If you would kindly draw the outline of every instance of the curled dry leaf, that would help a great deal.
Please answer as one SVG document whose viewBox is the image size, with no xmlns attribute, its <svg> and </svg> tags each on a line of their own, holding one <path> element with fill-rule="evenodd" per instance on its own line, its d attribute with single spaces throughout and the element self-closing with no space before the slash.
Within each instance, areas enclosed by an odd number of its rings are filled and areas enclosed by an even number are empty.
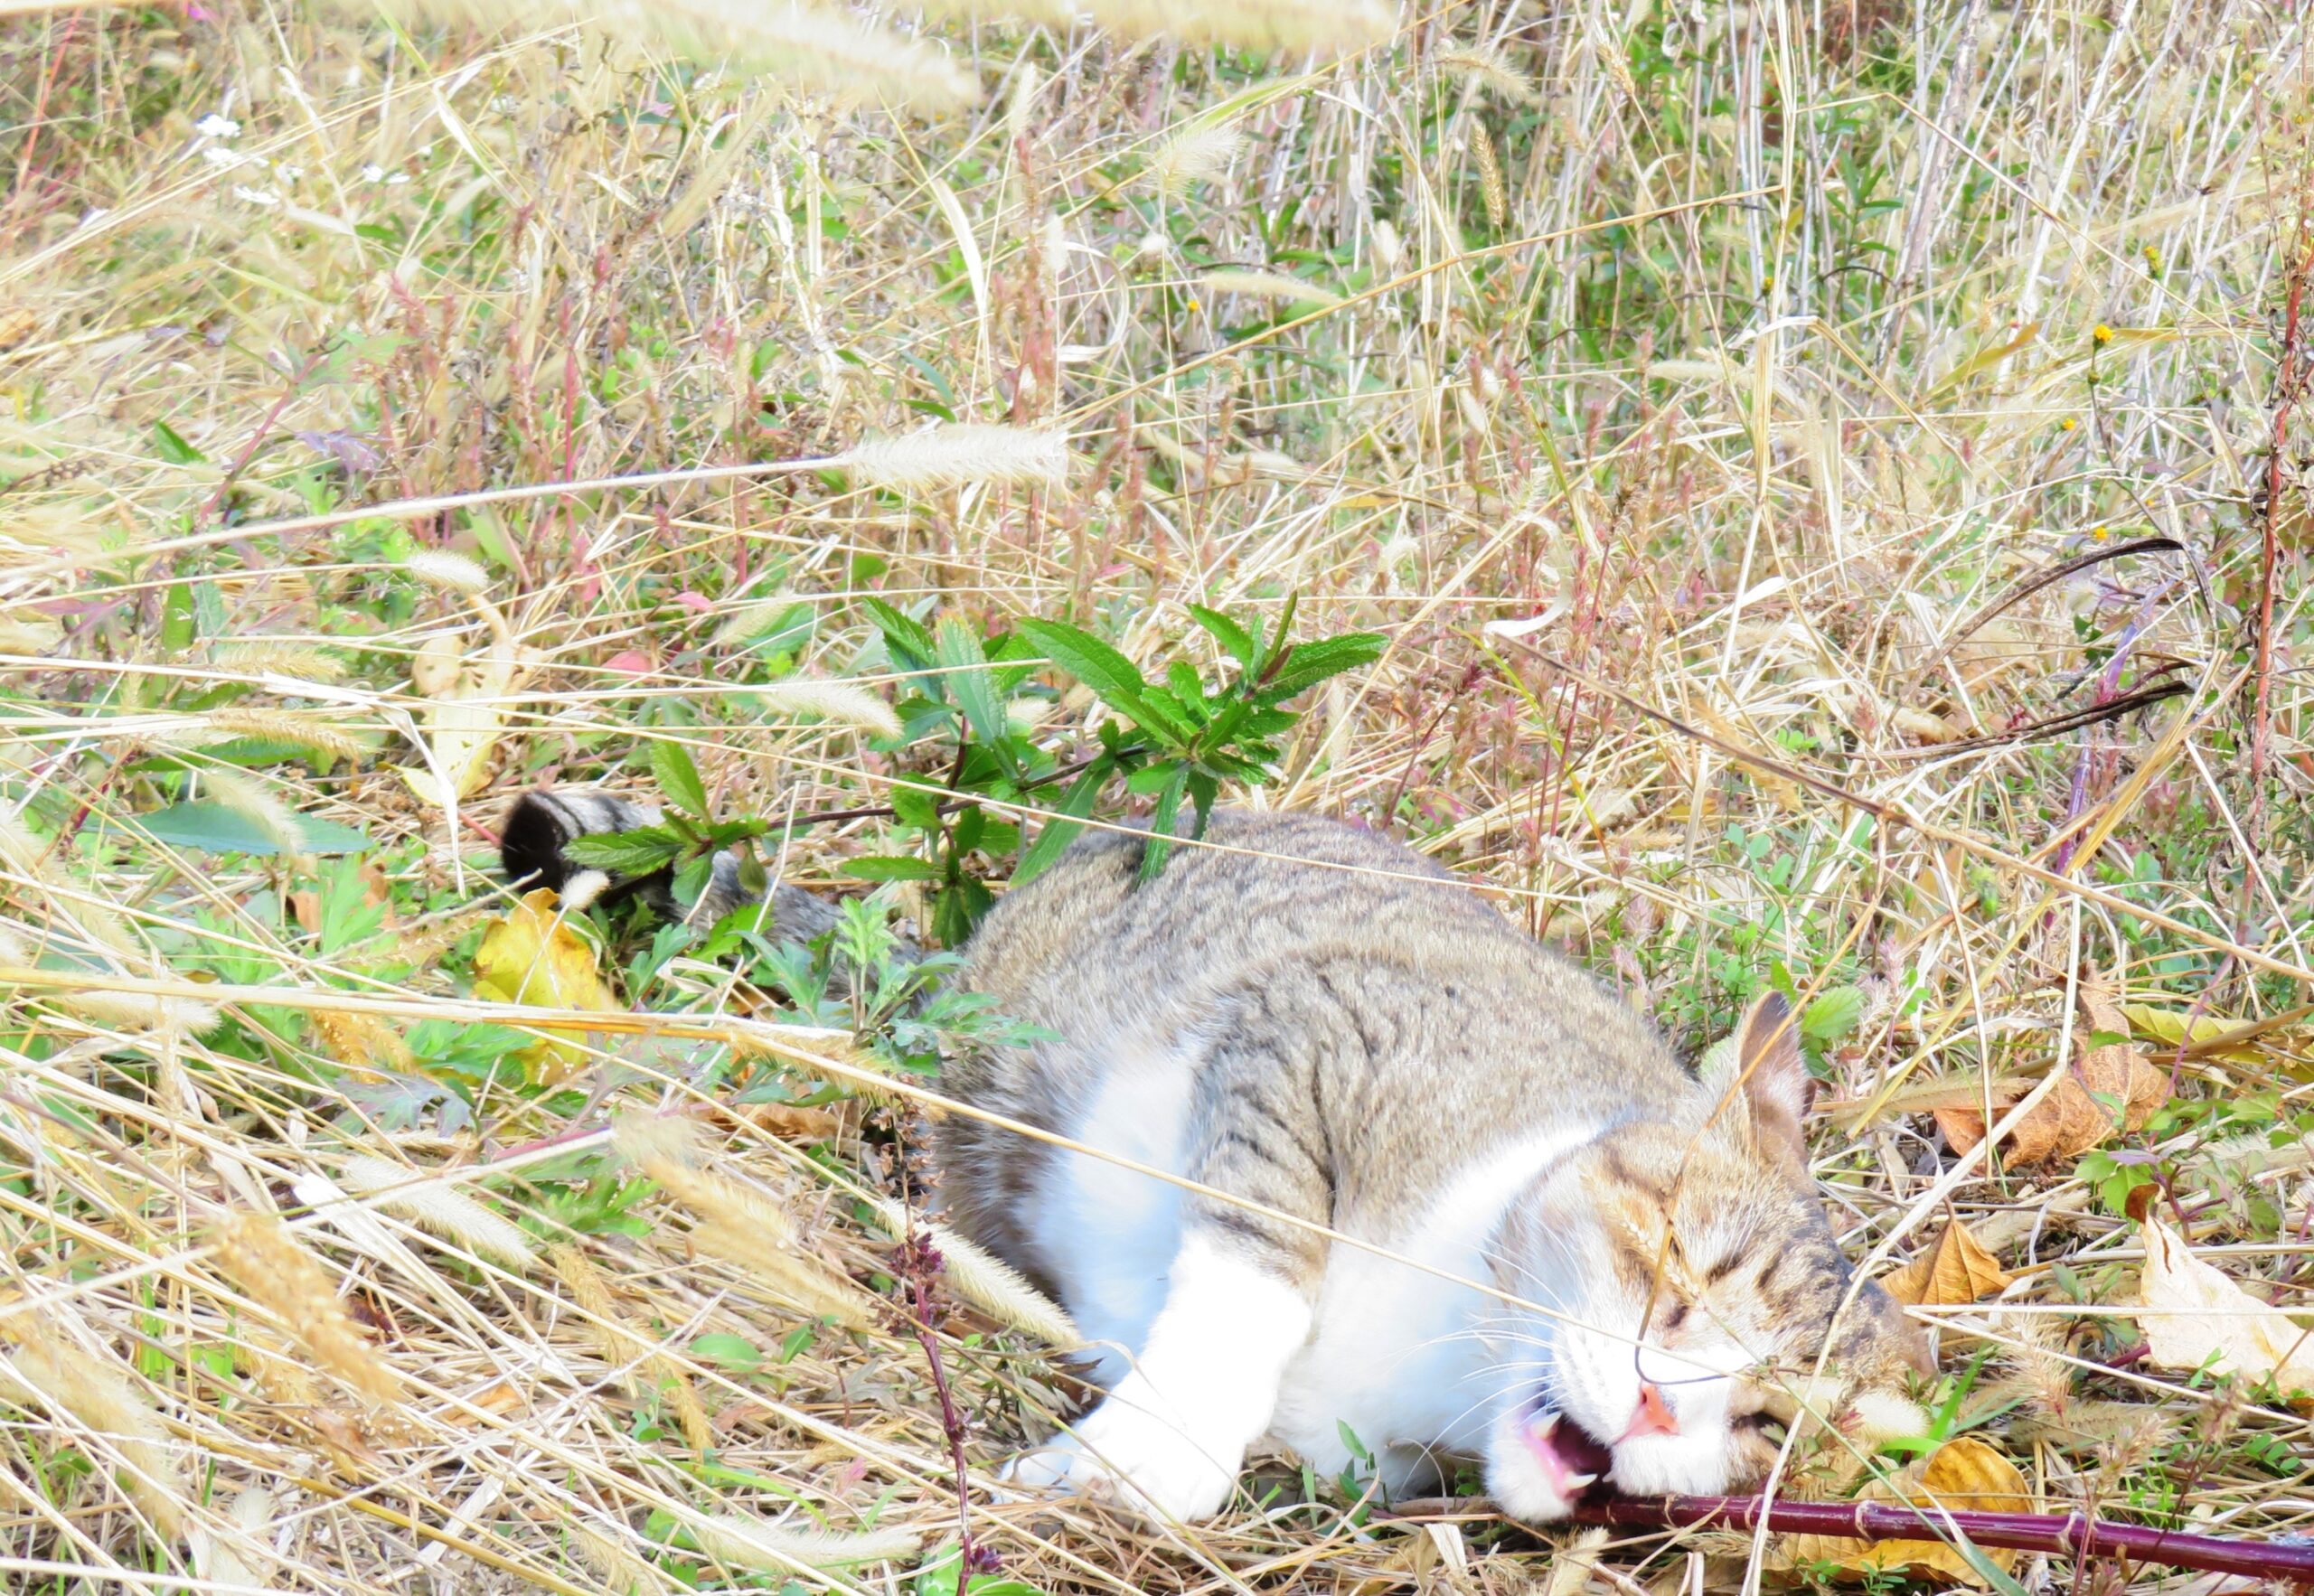
<svg viewBox="0 0 2314 1596">
<path fill-rule="evenodd" d="M 2136 1047 L 2121 1041 L 2093 1047 L 2090 1039 L 2100 1034 L 2127 1037 L 2131 1023 L 2106 982 L 2086 976 L 2080 983 L 2080 1001 L 2088 1034 L 2083 1037 L 2083 1056 L 2011 1132 L 2003 1155 L 2006 1164 L 2016 1167 L 2077 1157 L 2121 1133 L 2139 1130 L 2169 1097 L 2169 1075 L 2148 1063 Z M 1981 1111 L 1956 1107 L 1938 1109 L 1933 1116 L 1952 1147 L 1964 1153 L 1983 1139 L 1987 1124 Z M 1995 1094 L 1992 1105 L 1997 1115 L 2022 1098 Z"/>
<path fill-rule="evenodd" d="M 1962 1436 L 1889 1479 L 1869 1480 L 1856 1500 L 1953 1511 L 2031 1512 L 2034 1507 L 2028 1485 L 2016 1466 L 1983 1441 Z M 1868 1543 L 1831 1536 L 1793 1535 L 1787 1544 L 1787 1554 L 1795 1563 L 1829 1564 L 1836 1577 L 1853 1581 L 1881 1580 L 1893 1573 L 1985 1588 L 1994 1584 L 1976 1560 L 1980 1559 L 2005 1576 L 2013 1570 L 2020 1554 L 2013 1549 L 1974 1548 L 1972 1553 L 1940 1541 L 1894 1540 Z"/>
<path fill-rule="evenodd" d="M 540 1007 L 619 1012 L 623 1008 L 599 977 L 595 949 L 557 913 L 555 892 L 541 887 L 525 895 L 513 912 L 490 925 L 475 954 L 475 995 L 495 1001 Z M 542 1076 L 576 1066 L 586 1057 L 586 1049 L 575 1042 L 542 1040 L 524 1053 L 533 1071 Z"/>
<path fill-rule="evenodd" d="M 2208 1015 L 2195 1017 L 2184 1012 L 2161 1009 L 2145 1005 L 2125 1005 L 2121 1010 L 2134 1034 L 2163 1045 L 2169 1050 L 2206 1044 L 2243 1027 L 2245 1021 Z M 2215 1050 L 2210 1056 L 2229 1063 L 2261 1066 L 2269 1062 L 2268 1056 L 2253 1042 L 2247 1042 Z M 2280 1037 L 2270 1036 L 2266 1039 L 2278 1042 Z"/>
<path fill-rule="evenodd" d="M 1899 1301 L 1910 1304 L 1966 1304 L 2000 1292 L 2014 1278 L 2001 1268 L 1996 1256 L 1983 1246 L 1963 1223 L 1952 1217 L 1932 1248 L 1882 1279 L 1882 1287 Z"/>
<path fill-rule="evenodd" d="M 2194 1257 L 2183 1238 L 2150 1216 L 2140 1226 L 2147 1256 L 2140 1284 L 2139 1318 L 2152 1361 L 2168 1368 L 2189 1370 L 2208 1366 L 2218 1374 L 2241 1374 L 2253 1378 L 2270 1376 L 2282 1389 L 2314 1392 L 2314 1333 L 2250 1294 L 2214 1265 Z"/>
</svg>

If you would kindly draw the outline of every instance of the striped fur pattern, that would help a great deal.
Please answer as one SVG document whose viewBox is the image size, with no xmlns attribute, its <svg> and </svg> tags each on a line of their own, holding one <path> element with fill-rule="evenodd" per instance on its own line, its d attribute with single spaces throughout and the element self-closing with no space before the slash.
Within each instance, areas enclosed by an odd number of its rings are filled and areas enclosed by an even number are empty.
<svg viewBox="0 0 2314 1596">
<path fill-rule="evenodd" d="M 952 1114 L 935 1131 L 942 1194 L 955 1225 L 1062 1300 L 1096 1347 L 1104 1402 L 1014 1467 L 1020 1482 L 1095 1493 L 1150 1518 L 1196 1520 L 1223 1508 L 1246 1451 L 1266 1437 L 1329 1474 L 1370 1455 L 1393 1489 L 1436 1484 L 1456 1457 L 1480 1460 L 1493 1496 L 1515 1516 L 1557 1519 L 1603 1474 L 1626 1491 L 1724 1492 L 1756 1479 L 1774 1452 L 1760 1424 L 1780 1379 L 1833 1366 L 1836 1419 L 1849 1394 L 1893 1390 L 1925 1362 L 1915 1335 L 1878 1287 L 1852 1282 L 1804 1164 L 1808 1075 L 1780 998 L 1754 1006 L 1737 1039 L 1731 1078 L 1699 1083 L 1641 1018 L 1564 956 L 1538 944 L 1421 855 L 1375 832 L 1305 816 L 1226 814 L 1149 884 L 1135 885 L 1141 840 L 1126 832 L 1087 835 L 1037 881 L 1004 897 L 968 947 L 964 979 L 1049 1039 L 953 1061 L 942 1083 L 953 1097 L 1080 1143 L 1064 1150 Z"/>
</svg>

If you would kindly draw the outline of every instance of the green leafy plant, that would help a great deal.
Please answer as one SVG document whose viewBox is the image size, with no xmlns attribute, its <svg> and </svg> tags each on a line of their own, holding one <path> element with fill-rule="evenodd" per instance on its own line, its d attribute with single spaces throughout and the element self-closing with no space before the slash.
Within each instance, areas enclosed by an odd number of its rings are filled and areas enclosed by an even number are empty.
<svg viewBox="0 0 2314 1596">
<path fill-rule="evenodd" d="M 1258 617 L 1245 624 L 1204 606 L 1188 606 L 1191 618 L 1218 642 L 1239 668 L 1233 677 L 1209 686 L 1192 665 L 1179 658 L 1167 665 L 1162 684 L 1147 681 L 1125 656 L 1083 629 L 1051 621 L 1024 620 L 1019 628 L 1057 664 L 1088 687 L 1131 730 L 1105 721 L 1100 728 L 1103 749 L 1080 773 L 1060 807 L 1064 819 L 1052 824 L 1023 860 L 1020 877 L 1027 879 L 1049 864 L 1082 823 L 1079 818 L 1111 775 L 1124 775 L 1128 791 L 1156 799 L 1141 873 L 1144 881 L 1161 870 L 1177 836 L 1179 813 L 1185 798 L 1193 810 L 1192 838 L 1202 837 L 1222 782 L 1264 784 L 1281 754 L 1276 742 L 1299 718 L 1281 707 L 1286 699 L 1338 674 L 1373 662 L 1387 642 L 1380 634 L 1350 634 L 1290 645 L 1285 641 L 1296 607 L 1290 598 L 1273 634 L 1265 642 Z"/>
<path fill-rule="evenodd" d="M 896 708 L 904 729 L 893 746 L 927 748 L 931 770 L 894 783 L 888 812 L 922 843 L 918 853 L 864 856 L 845 868 L 857 879 L 921 883 L 931 934 L 948 946 L 963 942 L 994 899 L 982 878 L 1010 859 L 1011 880 L 1021 884 L 1051 866 L 1115 786 L 1153 803 L 1140 876 L 1153 878 L 1179 840 L 1202 837 L 1224 784 L 1261 786 L 1274 776 L 1284 737 L 1299 720 L 1287 700 L 1340 673 L 1374 662 L 1387 640 L 1365 632 L 1290 643 L 1295 605 L 1289 599 L 1273 629 L 1192 605 L 1190 616 L 1226 653 L 1224 671 L 1210 678 L 1178 654 L 1152 680 L 1115 647 L 1084 628 L 1052 620 L 1024 619 L 1013 632 L 983 636 L 953 617 L 931 624 L 873 597 L 863 602 L 894 667 L 915 685 Z M 759 816 L 715 821 L 696 764 L 680 743 L 653 743 L 651 770 L 666 803 L 660 823 L 571 842 L 573 861 L 629 878 L 670 871 L 678 902 L 696 902 L 720 852 L 738 848 L 741 886 L 760 895 L 768 878 L 753 845 L 782 824 Z M 1089 750 L 1067 760 L 1009 710 L 1014 699 L 1042 691 L 1033 679 L 1048 668 L 1082 683 L 1106 709 Z M 1064 784 L 1068 784 L 1033 843 L 1002 812 Z"/>
</svg>

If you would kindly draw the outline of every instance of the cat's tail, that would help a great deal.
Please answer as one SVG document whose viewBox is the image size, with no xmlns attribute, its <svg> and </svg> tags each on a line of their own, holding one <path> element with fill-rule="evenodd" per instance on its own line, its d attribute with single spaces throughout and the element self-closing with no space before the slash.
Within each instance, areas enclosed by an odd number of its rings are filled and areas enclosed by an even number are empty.
<svg viewBox="0 0 2314 1596">
<path fill-rule="evenodd" d="M 710 875 L 697 904 L 687 909 L 675 897 L 672 868 L 640 876 L 626 876 L 586 866 L 569 857 L 569 845 L 579 838 L 619 832 L 662 822 L 660 807 L 599 792 L 580 790 L 530 791 L 516 800 L 501 827 L 501 863 L 506 878 L 519 890 L 550 887 L 570 907 L 626 896 L 636 896 L 661 915 L 708 927 L 736 910 L 763 904 L 766 895 L 749 891 L 742 881 L 738 858 L 728 851 L 714 856 Z M 833 903 L 783 883 L 770 890 L 771 932 L 779 939 L 808 941 L 832 927 L 839 915 Z"/>
</svg>

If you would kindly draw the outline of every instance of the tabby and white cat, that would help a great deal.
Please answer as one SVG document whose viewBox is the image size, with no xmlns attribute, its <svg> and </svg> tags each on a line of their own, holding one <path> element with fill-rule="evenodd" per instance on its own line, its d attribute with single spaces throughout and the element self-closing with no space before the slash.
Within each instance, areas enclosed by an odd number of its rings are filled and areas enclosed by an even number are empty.
<svg viewBox="0 0 2314 1596">
<path fill-rule="evenodd" d="M 1644 1021 L 1568 960 L 1536 944 L 1421 855 L 1373 832 L 1302 815 L 1218 815 L 1204 847 L 1182 849 L 1152 883 L 1137 884 L 1138 837 L 1089 834 L 1036 881 L 1002 899 L 968 947 L 964 980 L 1050 1039 L 956 1060 L 942 1076 L 950 1095 L 1093 1149 L 1070 1151 L 955 1115 L 935 1132 L 940 1189 L 952 1223 L 1060 1299 L 1096 1343 L 1105 1401 L 1012 1469 L 1016 1481 L 1102 1492 L 1143 1513 L 1192 1521 L 1221 1510 L 1249 1448 L 1266 1436 L 1330 1474 L 1366 1449 L 1395 1491 L 1434 1484 L 1453 1458 L 1479 1460 L 1491 1495 L 1515 1517 L 1556 1520 L 1603 1473 L 1624 1491 L 1718 1493 L 1755 1480 L 1774 1453 L 1759 1427 L 1775 1371 L 1807 1377 L 1828 1352 L 1843 1395 L 1893 1391 L 1927 1361 L 1916 1333 L 1877 1285 L 1853 1283 L 1808 1176 L 1801 1126 L 1811 1090 L 1787 1007 L 1771 995 L 1745 1018 L 1727 1078 L 1698 1082 Z M 569 836 L 643 823 L 647 812 L 603 797 L 531 794 L 505 829 L 508 868 L 561 886 Z M 773 913 L 788 935 L 825 924 L 825 905 L 782 888 Z M 1094 1154 L 1115 1155 L 1193 1181 L 1185 1189 Z"/>
</svg>

